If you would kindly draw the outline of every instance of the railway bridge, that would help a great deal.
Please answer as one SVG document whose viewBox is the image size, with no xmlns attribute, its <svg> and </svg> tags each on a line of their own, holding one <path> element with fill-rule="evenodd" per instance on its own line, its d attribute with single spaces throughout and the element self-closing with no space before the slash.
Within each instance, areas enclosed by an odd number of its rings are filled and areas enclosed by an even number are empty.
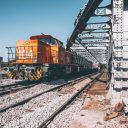
<svg viewBox="0 0 128 128">
<path fill-rule="evenodd" d="M 44 35 L 44 34 L 32 36 L 27 41 L 21 40 L 17 41 L 16 47 L 8 47 L 8 53 L 9 67 L 5 67 L 5 75 L 10 76 L 10 78 L 20 78 L 24 80 L 13 80 L 8 79 L 4 81 L 1 78 L 0 93 L 1 98 L 0 103 L 0 128 L 54 128 L 79 128 L 77 127 L 88 128 L 128 128 L 128 118 L 123 116 L 128 114 L 128 23 L 128 0 L 88 0 L 88 3 L 82 7 L 74 23 L 74 29 L 71 35 L 67 40 L 66 49 L 63 47 L 63 43 L 50 35 Z M 108 76 L 106 79 L 106 73 L 102 72 L 91 72 L 93 67 L 91 61 L 92 61 L 94 65 L 99 65 L 107 68 Z M 68 76 L 73 74 L 74 77 L 47 82 L 46 79 L 51 80 L 57 76 Z M 84 76 L 74 76 L 81 71 L 84 71 L 90 73 Z M 106 95 L 108 93 L 108 97 L 111 101 L 112 107 L 106 99 Z M 77 55 L 73 53 L 67 51 L 72 51 L 77 53 Z M 114 120 L 110 120 L 119 116 L 121 116 Z M 105 91 L 107 87 L 109 91 Z M 105 83 L 107 78 L 107 84 Z M 2 72 L 0 75 L 3 76 Z"/>
<path fill-rule="evenodd" d="M 114 105 L 119 102 L 124 102 L 127 106 L 128 104 L 128 23 L 127 25 L 128 19 L 128 0 L 113 0 L 107 1 L 109 3 L 106 5 L 103 3 L 107 0 L 89 0 L 87 4 L 82 8 L 81 8 L 79 13 L 75 21 L 74 25 L 74 29 L 70 37 L 68 38 L 67 43 L 67 50 L 75 51 L 78 54 L 90 60 L 95 64 L 104 64 L 108 68 L 109 74 L 109 83 L 110 85 L 109 92 L 112 104 Z"/>
</svg>

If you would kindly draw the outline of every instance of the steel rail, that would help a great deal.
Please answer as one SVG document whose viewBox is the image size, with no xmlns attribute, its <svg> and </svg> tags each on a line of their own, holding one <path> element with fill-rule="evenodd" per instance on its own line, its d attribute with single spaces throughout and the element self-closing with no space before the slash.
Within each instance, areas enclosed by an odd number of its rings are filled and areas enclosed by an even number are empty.
<svg viewBox="0 0 128 128">
<path fill-rule="evenodd" d="M 31 81 L 23 80 L 25 81 L 21 81 L 13 84 L 0 86 L 0 96 L 10 93 L 16 91 L 23 89 L 26 89 L 34 86 L 42 82 L 43 81 L 37 80 L 39 81 Z"/>
<path fill-rule="evenodd" d="M 50 124 L 51 121 L 61 112 L 69 105 L 81 94 L 84 90 L 88 90 L 97 80 L 98 79 L 100 78 L 98 77 L 102 77 L 100 76 L 104 73 L 103 72 L 101 73 L 97 76 L 91 80 L 92 81 L 87 84 L 86 83 L 84 87 L 83 87 L 70 98 L 60 107 L 50 116 L 37 128 L 47 128 L 48 124 Z"/>
<path fill-rule="evenodd" d="M 15 83 L 11 84 L 4 85 L 0 85 L 0 90 L 2 87 L 2 89 L 7 87 L 14 86 L 18 84 L 21 84 L 27 81 L 25 80 L 23 81 L 19 81 Z"/>
<path fill-rule="evenodd" d="M 31 84 L 33 83 L 25 83 L 28 85 L 17 85 L 16 87 L 12 87 L 8 89 L 4 90 L 0 90 L 0 96 L 2 96 L 10 93 L 14 93 L 16 91 L 26 89 L 34 86 L 40 83 Z"/>
<path fill-rule="evenodd" d="M 37 94 L 25 99 L 18 102 L 12 104 L 6 107 L 2 108 L 0 108 L 0 113 L 4 112 L 9 109 L 17 106 L 22 105 L 34 98 L 35 98 L 43 94 L 56 90 L 69 85 L 73 85 L 85 79 L 94 75 L 96 75 L 96 73 L 92 73 L 92 74 L 87 75 L 76 79 L 65 83 L 60 85 L 47 90 Z"/>
</svg>

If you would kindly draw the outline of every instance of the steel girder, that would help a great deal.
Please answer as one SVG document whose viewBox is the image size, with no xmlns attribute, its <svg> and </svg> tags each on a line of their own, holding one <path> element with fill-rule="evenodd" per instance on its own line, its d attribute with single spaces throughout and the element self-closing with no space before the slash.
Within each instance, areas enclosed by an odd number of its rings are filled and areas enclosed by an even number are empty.
<svg viewBox="0 0 128 128">
<path fill-rule="evenodd" d="M 86 46 L 86 45 L 87 43 L 82 43 L 82 46 L 81 44 L 77 42 L 78 43 L 74 43 L 71 48 L 71 49 L 77 53 L 79 53 L 79 55 L 84 55 L 85 59 L 86 57 L 87 59 L 93 61 L 91 62 L 96 62 L 97 61 L 101 63 L 105 63 L 106 62 L 107 64 L 108 61 L 108 57 L 109 59 L 108 54 L 108 45 L 107 47 L 103 46 L 98 47 L 94 46 L 92 48 L 94 49 L 88 49 L 92 47 Z M 98 45 L 102 43 L 98 43 L 94 42 L 96 43 L 88 43 L 88 46 L 89 44 L 93 45 L 98 44 Z M 85 47 L 83 47 L 84 44 Z M 90 52 L 91 54 L 92 55 L 89 54 Z M 86 47 L 86 50 L 85 48 Z"/>
<path fill-rule="evenodd" d="M 67 43 L 66 49 L 69 50 L 72 45 L 75 41 L 76 37 L 77 39 L 78 34 L 82 32 L 83 31 L 85 27 L 87 22 L 94 13 L 94 12 L 99 5 L 103 0 L 89 0 L 89 1 L 80 18 L 76 26 L 75 27 L 75 28 L 69 39 Z"/>
<path fill-rule="evenodd" d="M 74 47 L 72 47 L 70 48 L 78 54 L 85 57 L 87 59 L 95 63 L 97 62 L 97 60 L 101 63 L 109 62 L 108 61 L 108 57 L 107 53 L 108 55 L 108 50 L 98 49 L 89 49 L 89 51 L 92 55 L 89 54 L 87 50 L 83 48 L 84 49 L 80 49 L 83 47 L 77 47 L 77 49 L 75 48 L 74 50 Z M 93 57 L 94 55 L 95 57 L 96 58 Z"/>
</svg>

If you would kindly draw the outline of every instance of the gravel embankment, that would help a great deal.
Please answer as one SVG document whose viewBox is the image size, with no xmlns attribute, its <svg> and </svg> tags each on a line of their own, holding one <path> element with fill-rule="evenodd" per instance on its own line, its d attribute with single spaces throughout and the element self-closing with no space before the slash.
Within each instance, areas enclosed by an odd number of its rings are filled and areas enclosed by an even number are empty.
<svg viewBox="0 0 128 128">
<path fill-rule="evenodd" d="M 18 102 L 34 95 L 44 91 L 51 88 L 55 86 L 59 86 L 57 85 L 62 84 L 66 81 L 62 80 L 58 80 L 56 81 L 50 82 L 46 82 L 35 86 L 30 88 L 19 91 L 15 93 L 10 94 L 3 96 L 1 96 L 0 104 L 0 108 L 2 108 L 10 105 L 11 104 Z"/>
<path fill-rule="evenodd" d="M 69 128 L 69 127 L 71 123 L 74 119 L 74 117 L 80 110 L 82 105 L 82 101 L 75 101 L 72 105 L 68 106 L 65 110 L 55 117 L 55 118 L 48 126 L 48 128 Z"/>
<path fill-rule="evenodd" d="M 81 87 L 87 82 L 89 82 L 89 79 L 88 79 L 83 82 L 76 84 L 76 86 L 70 91 L 65 91 L 65 93 L 63 93 L 63 88 L 60 92 L 56 91 L 47 93 L 33 99 L 26 103 L 26 104 L 15 107 L 8 110 L 7 111 L 0 114 L 0 128 L 36 128 L 47 118 L 57 109 L 68 99 Z M 19 91 L 16 93 L 8 95 L 3 97 L 2 102 L 0 102 L 0 106 L 6 106 L 10 104 L 11 103 L 23 100 L 24 98 L 28 98 L 28 96 L 33 95 L 42 91 L 46 90 L 51 87 L 56 86 L 65 82 L 64 80 L 59 80 L 61 81 L 53 81 L 55 82 L 41 84 L 31 88 L 20 91 Z M 80 110 L 82 104 L 82 100 L 78 100 L 73 103 L 73 104 L 66 108 L 63 112 L 58 115 L 48 127 L 49 128 L 67 128 L 69 127 L 71 122 L 74 118 L 74 114 L 75 116 Z M 69 89 L 71 88 L 66 87 Z"/>
<path fill-rule="evenodd" d="M 42 107 L 41 107 L 31 110 L 32 111 L 23 115 L 19 114 L 19 117 L 16 119 L 12 119 L 12 122 L 10 119 L 10 122 L 3 123 L 5 126 L 2 128 L 20 128 L 18 127 L 25 128 L 37 128 L 41 123 L 42 122 L 47 118 L 58 108 L 72 95 L 70 94 L 68 94 L 66 95 L 54 97 L 53 96 L 51 97 L 55 99 L 53 99 L 49 102 L 47 99 L 46 102 L 43 104 L 46 104 Z M 31 105 L 31 103 L 28 103 L 28 105 Z M 4 114 L 4 112 L 2 116 L 6 115 Z M 26 106 L 22 106 L 23 108 Z M 8 117 L 8 112 L 7 115 Z"/>
</svg>

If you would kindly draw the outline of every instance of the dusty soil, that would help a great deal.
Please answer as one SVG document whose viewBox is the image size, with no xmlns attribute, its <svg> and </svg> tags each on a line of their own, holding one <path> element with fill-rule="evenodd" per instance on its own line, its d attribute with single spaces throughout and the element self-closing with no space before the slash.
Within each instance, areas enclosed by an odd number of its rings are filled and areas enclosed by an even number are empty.
<svg viewBox="0 0 128 128">
<path fill-rule="evenodd" d="M 106 121 L 104 120 L 107 114 L 109 114 L 113 116 L 114 108 L 113 109 L 110 103 L 110 100 L 106 98 L 108 90 L 107 91 L 108 86 L 106 82 L 107 80 L 107 76 L 105 72 L 101 77 L 98 82 L 97 82 L 91 87 L 87 93 L 81 94 L 83 95 L 79 98 L 83 98 L 83 107 L 82 105 L 80 112 L 73 118 L 76 118 L 72 122 L 70 126 L 70 128 L 128 128 L 128 117 L 123 114 L 121 114 L 121 115 Z"/>
<path fill-rule="evenodd" d="M 67 94 L 78 91 L 79 90 L 83 87 L 86 86 L 84 85 L 88 83 L 92 80 L 88 78 L 76 84 L 69 86 L 67 86 L 58 90 L 61 96 L 61 94 Z"/>
</svg>

